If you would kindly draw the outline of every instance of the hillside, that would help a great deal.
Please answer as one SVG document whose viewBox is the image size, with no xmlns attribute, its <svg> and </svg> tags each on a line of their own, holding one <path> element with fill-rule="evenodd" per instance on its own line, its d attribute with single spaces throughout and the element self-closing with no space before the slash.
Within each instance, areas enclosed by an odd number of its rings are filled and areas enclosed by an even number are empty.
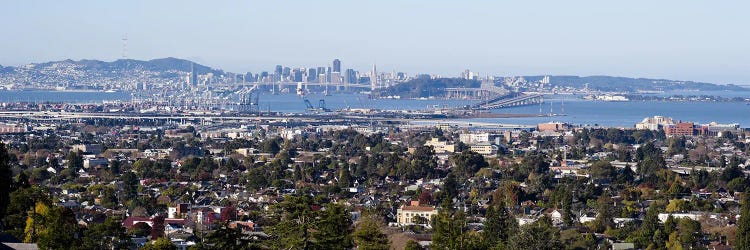
<svg viewBox="0 0 750 250">
<path fill-rule="evenodd" d="M 711 91 L 747 91 L 748 89 L 733 84 L 723 85 L 710 83 L 690 81 L 683 81 L 660 79 L 635 78 L 608 76 L 550 76 L 550 82 L 553 86 L 566 87 L 570 87 L 578 89 L 584 89 L 588 83 L 588 88 L 592 90 L 625 92 L 646 91 L 688 90 Z M 541 80 L 544 76 L 523 76 L 529 82 L 535 82 Z"/>
<path fill-rule="evenodd" d="M 216 77 L 226 74 L 221 70 L 215 69 L 186 60 L 171 57 L 145 61 L 141 60 L 124 59 L 108 62 L 97 60 L 68 60 L 31 64 L 14 67 L 0 67 L 0 84 L 14 84 L 26 87 L 43 88 L 58 86 L 78 86 L 87 87 L 128 82 L 157 82 L 182 81 L 187 73 L 191 71 L 192 65 L 200 76 L 212 72 Z"/>
<path fill-rule="evenodd" d="M 476 80 L 469 80 L 461 78 L 439 78 L 435 79 L 425 78 L 418 78 L 384 89 L 374 95 L 379 96 L 397 95 L 406 98 L 415 98 L 437 96 L 444 96 L 446 88 L 478 88 L 482 84 Z"/>
</svg>

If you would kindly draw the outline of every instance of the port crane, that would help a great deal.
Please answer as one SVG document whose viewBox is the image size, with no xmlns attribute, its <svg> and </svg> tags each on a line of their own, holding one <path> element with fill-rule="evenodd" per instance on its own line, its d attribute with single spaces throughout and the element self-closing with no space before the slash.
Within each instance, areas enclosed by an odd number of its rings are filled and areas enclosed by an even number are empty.
<svg viewBox="0 0 750 250">
<path fill-rule="evenodd" d="M 313 104 L 306 98 L 304 98 L 304 102 L 308 111 L 319 112 L 330 112 L 331 110 L 327 108 L 326 107 L 325 101 L 324 99 L 320 99 L 318 102 L 318 107 L 313 106 Z"/>
<path fill-rule="evenodd" d="M 260 95 L 259 91 L 255 91 L 259 88 L 257 84 L 249 88 L 244 88 L 238 91 L 237 93 L 240 99 L 239 105 L 239 111 L 245 113 L 250 113 L 259 112 L 259 95 Z"/>
</svg>

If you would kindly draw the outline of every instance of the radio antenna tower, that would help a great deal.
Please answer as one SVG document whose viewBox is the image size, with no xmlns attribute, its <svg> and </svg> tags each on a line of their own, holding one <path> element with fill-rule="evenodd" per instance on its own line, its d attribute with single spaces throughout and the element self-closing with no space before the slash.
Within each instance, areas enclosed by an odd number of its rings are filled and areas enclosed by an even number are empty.
<svg viewBox="0 0 750 250">
<path fill-rule="evenodd" d="M 127 43 L 128 39 L 127 37 L 127 33 L 126 33 L 121 40 L 122 40 L 122 59 L 127 59 Z"/>
</svg>

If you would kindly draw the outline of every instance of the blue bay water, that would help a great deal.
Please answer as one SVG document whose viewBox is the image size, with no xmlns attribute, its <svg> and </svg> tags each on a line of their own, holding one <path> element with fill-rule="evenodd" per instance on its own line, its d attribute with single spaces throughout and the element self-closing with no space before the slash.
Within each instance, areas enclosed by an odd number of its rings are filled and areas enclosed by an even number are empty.
<svg viewBox="0 0 750 250">
<path fill-rule="evenodd" d="M 700 123 L 716 122 L 721 123 L 737 123 L 744 127 L 750 127 L 750 106 L 743 102 L 662 102 L 656 101 L 608 102 L 584 100 L 577 96 L 563 95 L 546 96 L 544 104 L 493 110 L 492 113 L 532 114 L 563 114 L 565 116 L 517 118 L 488 118 L 462 119 L 466 121 L 532 125 L 545 122 L 556 121 L 580 125 L 593 125 L 631 127 L 645 117 L 659 115 L 672 117 L 677 120 L 690 121 Z M 325 101 L 326 107 L 333 110 L 351 108 L 398 110 L 432 110 L 440 108 L 465 106 L 476 102 L 469 100 L 422 100 L 370 99 L 364 94 L 336 94 L 329 96 L 313 94 L 306 97 L 317 108 L 320 98 Z M 122 92 L 109 93 L 99 92 L 16 91 L 0 91 L 0 102 L 16 102 L 20 101 L 41 102 L 99 103 L 116 100 L 127 101 L 131 99 L 130 93 Z M 304 113 L 306 108 L 303 98 L 294 94 L 262 94 L 259 99 L 260 109 L 288 113 Z M 735 93 L 735 96 L 750 96 L 750 93 Z"/>
</svg>

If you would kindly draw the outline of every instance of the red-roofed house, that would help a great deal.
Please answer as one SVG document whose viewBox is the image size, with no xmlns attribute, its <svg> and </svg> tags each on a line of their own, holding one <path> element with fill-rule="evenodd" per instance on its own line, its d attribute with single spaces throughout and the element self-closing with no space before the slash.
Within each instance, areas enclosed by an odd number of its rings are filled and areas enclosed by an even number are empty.
<svg viewBox="0 0 750 250">
<path fill-rule="evenodd" d="M 153 223 L 152 218 L 148 217 L 140 217 L 130 216 L 123 221 L 123 226 L 127 229 L 132 229 L 135 224 L 143 222 L 149 225 L 149 226 L 153 226 Z"/>
</svg>

